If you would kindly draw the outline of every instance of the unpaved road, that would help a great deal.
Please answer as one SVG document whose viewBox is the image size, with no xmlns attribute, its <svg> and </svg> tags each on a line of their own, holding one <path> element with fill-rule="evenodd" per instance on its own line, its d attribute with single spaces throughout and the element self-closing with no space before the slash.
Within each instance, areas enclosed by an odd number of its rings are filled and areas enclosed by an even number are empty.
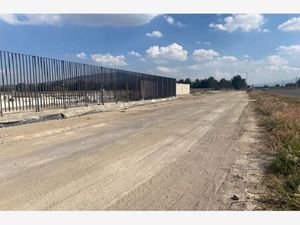
<svg viewBox="0 0 300 225">
<path fill-rule="evenodd" d="M 229 185 L 234 183 L 232 171 L 236 170 L 237 161 L 243 152 L 238 149 L 243 141 L 246 147 L 249 137 L 245 141 L 242 135 L 245 129 L 245 120 L 242 120 L 242 115 L 248 102 L 248 95 L 243 92 L 223 92 L 215 94 L 185 98 L 163 103 L 145 106 L 119 111 L 95 114 L 63 120 L 38 123 L 0 129 L 0 210 L 165 210 L 208 210 L 229 209 L 231 193 L 234 188 Z"/>
</svg>

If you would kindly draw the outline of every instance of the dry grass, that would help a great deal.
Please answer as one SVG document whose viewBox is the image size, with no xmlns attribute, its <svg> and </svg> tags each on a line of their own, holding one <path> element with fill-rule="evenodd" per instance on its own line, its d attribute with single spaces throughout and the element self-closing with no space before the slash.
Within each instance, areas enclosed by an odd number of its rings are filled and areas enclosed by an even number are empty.
<svg viewBox="0 0 300 225">
<path fill-rule="evenodd" d="M 274 157 L 270 167 L 266 176 L 266 180 L 272 192 L 267 200 L 265 201 L 271 204 L 273 209 L 288 210 L 300 210 L 300 102 L 300 98 L 262 92 L 249 92 L 250 97 L 256 99 L 255 106 L 258 112 L 262 115 L 261 124 L 265 129 L 266 132 L 263 137 L 265 143 Z"/>
</svg>

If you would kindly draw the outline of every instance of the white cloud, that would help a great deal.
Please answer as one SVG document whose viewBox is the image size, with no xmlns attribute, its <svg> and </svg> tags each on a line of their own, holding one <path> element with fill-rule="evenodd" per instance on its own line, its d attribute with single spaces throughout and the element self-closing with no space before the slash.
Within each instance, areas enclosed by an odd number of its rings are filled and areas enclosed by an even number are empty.
<svg viewBox="0 0 300 225">
<path fill-rule="evenodd" d="M 262 26 L 265 22 L 264 16 L 260 14 L 238 14 L 230 16 L 229 16 L 224 19 L 223 23 L 217 23 L 219 24 L 212 23 L 208 26 L 215 29 L 216 30 L 230 32 L 238 31 L 239 30 L 248 32 L 252 30 L 255 30 L 262 31 L 261 28 Z"/>
<path fill-rule="evenodd" d="M 278 29 L 282 31 L 300 31 L 300 17 L 296 17 L 292 18 L 283 23 L 278 26 Z"/>
<path fill-rule="evenodd" d="M 76 58 L 83 60 L 87 58 L 87 55 L 83 52 L 79 53 L 77 53 L 76 56 Z"/>
<path fill-rule="evenodd" d="M 289 59 L 278 55 L 271 55 L 259 60 L 255 60 L 247 58 L 242 58 L 240 59 L 233 56 L 221 56 L 209 61 L 204 61 L 188 66 L 184 69 L 185 73 L 192 74 L 191 77 L 198 78 L 200 73 L 203 77 L 213 76 L 218 79 L 224 77 L 228 79 L 237 74 L 244 76 L 248 72 L 248 83 L 267 83 L 284 80 L 289 80 L 295 78 L 300 71 L 300 63 L 292 65 Z"/>
<path fill-rule="evenodd" d="M 166 67 L 160 66 L 156 68 L 159 72 L 165 74 L 169 74 L 178 73 L 178 70 L 177 69 Z"/>
<path fill-rule="evenodd" d="M 165 19 L 168 24 L 176 26 L 180 28 L 183 27 L 185 27 L 185 23 L 184 25 L 183 23 L 179 21 L 175 21 L 175 19 L 171 16 L 164 16 Z"/>
<path fill-rule="evenodd" d="M 125 61 L 125 57 L 122 55 L 114 56 L 108 53 L 106 54 L 101 54 L 97 53 L 99 54 L 91 54 L 90 56 L 92 60 L 93 61 L 97 63 L 101 64 L 105 66 L 125 66 L 128 64 Z"/>
<path fill-rule="evenodd" d="M 274 55 L 270 55 L 272 56 L 268 56 L 264 61 L 265 63 L 264 67 L 269 70 L 269 73 L 272 73 L 272 71 L 281 71 L 287 73 L 289 73 L 299 71 L 299 68 L 294 67 L 290 66 L 288 60 L 281 57 L 282 56 Z"/>
<path fill-rule="evenodd" d="M 142 56 L 140 53 L 134 51 L 130 51 L 130 53 L 129 51 L 127 55 L 130 56 L 138 58 L 141 62 L 145 62 L 147 60 L 143 57 Z"/>
<path fill-rule="evenodd" d="M 155 30 L 157 31 L 152 31 L 150 34 L 149 32 L 145 34 L 145 36 L 150 37 L 154 37 L 159 38 L 163 37 L 163 34 L 159 31 Z"/>
<path fill-rule="evenodd" d="M 167 64 L 168 62 L 168 60 L 160 59 L 156 59 L 153 61 L 157 64 Z"/>
<path fill-rule="evenodd" d="M 276 50 L 277 54 L 270 55 L 260 59 L 254 59 L 247 55 L 242 56 L 238 58 L 234 56 L 226 55 L 222 55 L 211 49 L 198 49 L 194 51 L 196 56 L 198 56 L 197 61 L 199 62 L 192 64 L 187 64 L 181 67 L 176 68 L 180 71 L 176 74 L 189 74 L 189 77 L 193 79 L 200 78 L 205 78 L 213 75 L 217 79 L 225 78 L 230 79 L 233 75 L 239 74 L 245 77 L 247 72 L 249 81 L 247 82 L 254 84 L 270 83 L 284 80 L 288 81 L 293 79 L 297 76 L 299 76 L 300 68 L 299 54 L 300 52 L 300 45 L 292 45 L 290 46 L 279 46 Z"/>
<path fill-rule="evenodd" d="M 270 55 L 272 56 L 268 56 L 266 59 L 267 64 L 271 66 L 277 67 L 284 66 L 288 64 L 288 61 L 277 55 Z"/>
<path fill-rule="evenodd" d="M 261 30 L 263 33 L 267 33 L 271 31 L 270 30 L 266 28 Z"/>
<path fill-rule="evenodd" d="M 176 26 L 182 28 L 180 27 L 185 27 L 186 25 L 179 21 L 177 23 L 176 21 Z"/>
<path fill-rule="evenodd" d="M 196 41 L 196 44 L 211 45 L 211 42 L 209 41 Z"/>
<path fill-rule="evenodd" d="M 193 58 L 199 61 L 204 60 L 212 59 L 218 57 L 219 57 L 219 53 L 215 51 L 212 49 L 196 49 L 198 50 L 194 50 L 193 54 Z"/>
<path fill-rule="evenodd" d="M 300 45 L 292 45 L 288 46 L 279 46 L 277 49 L 277 51 L 281 54 L 286 54 L 290 55 L 295 54 L 300 54 Z"/>
<path fill-rule="evenodd" d="M 181 61 L 186 61 L 187 59 L 188 51 L 184 50 L 182 46 L 176 43 L 174 43 L 170 45 L 165 47 L 153 46 L 146 50 L 147 55 L 151 58 L 152 58 L 156 60 L 161 60 L 166 61 L 170 60 Z"/>
<path fill-rule="evenodd" d="M 118 26 L 122 27 L 127 26 L 140 26 L 148 23 L 158 15 L 154 14 L 0 14 L 0 20 L 11 25 L 48 25 L 59 26 L 71 24 L 71 25 L 100 27 L 101 26 Z"/>
<path fill-rule="evenodd" d="M 190 69 L 194 69 L 197 70 L 205 68 L 208 69 L 213 69 L 220 68 L 220 70 L 227 68 L 227 67 L 232 68 L 236 67 L 239 62 L 239 61 L 236 57 L 232 56 L 218 56 L 220 55 L 212 57 L 204 58 L 207 60 L 199 60 L 198 59 L 199 63 L 189 66 Z"/>
<path fill-rule="evenodd" d="M 219 58 L 216 59 L 219 60 L 226 62 L 236 62 L 237 60 L 237 58 L 233 56 L 223 56 Z"/>
<path fill-rule="evenodd" d="M 141 56 L 138 52 L 133 51 L 129 51 L 131 52 L 128 52 L 128 56 L 142 57 Z"/>
<path fill-rule="evenodd" d="M 172 25 L 173 23 L 174 25 L 174 21 L 175 22 L 173 17 L 169 16 L 165 16 L 165 21 L 166 19 L 167 23 Z"/>
<path fill-rule="evenodd" d="M 28 15 L 14 14 L 0 14 L 0 20 L 11 25 L 57 25 L 61 24 L 61 17 L 60 15 L 50 14 L 32 14 Z"/>
</svg>

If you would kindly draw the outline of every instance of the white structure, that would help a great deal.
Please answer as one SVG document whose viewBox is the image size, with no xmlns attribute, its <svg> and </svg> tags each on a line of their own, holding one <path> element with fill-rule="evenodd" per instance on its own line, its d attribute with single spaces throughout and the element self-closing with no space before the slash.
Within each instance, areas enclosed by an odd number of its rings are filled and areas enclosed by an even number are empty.
<svg viewBox="0 0 300 225">
<path fill-rule="evenodd" d="M 190 85 L 188 84 L 176 83 L 176 96 L 179 95 L 190 94 Z"/>
</svg>

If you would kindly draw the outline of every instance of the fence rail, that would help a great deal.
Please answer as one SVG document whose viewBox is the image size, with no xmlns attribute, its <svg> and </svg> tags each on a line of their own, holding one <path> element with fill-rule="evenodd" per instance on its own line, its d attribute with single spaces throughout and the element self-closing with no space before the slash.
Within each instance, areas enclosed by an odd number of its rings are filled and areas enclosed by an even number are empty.
<svg viewBox="0 0 300 225">
<path fill-rule="evenodd" d="M 39 111 L 45 108 L 63 108 L 86 105 L 93 103 L 102 104 L 107 102 L 132 101 L 170 97 L 176 95 L 176 79 L 134 72 L 98 66 L 42 57 L 4 51 L 0 51 L 0 112 L 2 116 L 4 112 L 28 110 L 34 110 Z"/>
</svg>

